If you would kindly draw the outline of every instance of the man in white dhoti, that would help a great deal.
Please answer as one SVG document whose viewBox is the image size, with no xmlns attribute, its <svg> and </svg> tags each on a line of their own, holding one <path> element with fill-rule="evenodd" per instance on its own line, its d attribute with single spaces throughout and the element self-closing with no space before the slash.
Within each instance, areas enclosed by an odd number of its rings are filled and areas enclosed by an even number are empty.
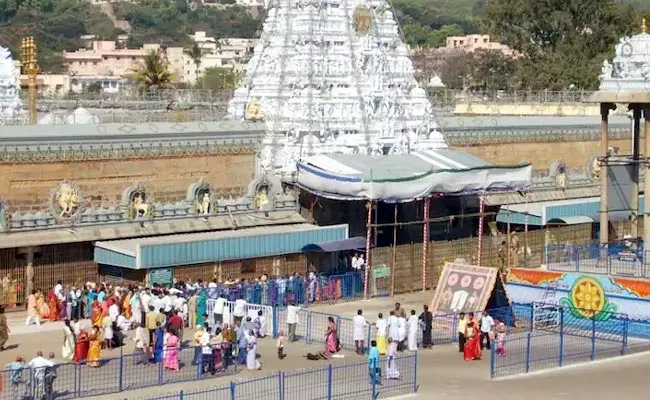
<svg viewBox="0 0 650 400">
<path fill-rule="evenodd" d="M 364 354 L 364 341 L 367 334 L 367 322 L 363 314 L 362 310 L 358 310 L 356 315 L 353 319 L 353 339 L 355 343 L 356 354 Z"/>
<path fill-rule="evenodd" d="M 390 314 L 388 320 L 388 338 L 392 338 L 393 341 L 397 342 L 398 340 L 399 335 L 398 328 L 398 321 L 396 316 L 395 315 L 395 311 L 390 311 Z"/>
<path fill-rule="evenodd" d="M 419 319 L 416 315 L 416 311 L 411 309 L 411 314 L 407 322 L 408 328 L 408 338 L 407 336 L 408 344 L 408 351 L 417 351 L 418 346 L 417 341 L 417 335 L 419 328 Z"/>
<path fill-rule="evenodd" d="M 398 333 L 398 351 L 403 351 L 406 344 L 405 342 L 406 340 L 406 318 L 400 315 L 397 319 Z"/>
</svg>

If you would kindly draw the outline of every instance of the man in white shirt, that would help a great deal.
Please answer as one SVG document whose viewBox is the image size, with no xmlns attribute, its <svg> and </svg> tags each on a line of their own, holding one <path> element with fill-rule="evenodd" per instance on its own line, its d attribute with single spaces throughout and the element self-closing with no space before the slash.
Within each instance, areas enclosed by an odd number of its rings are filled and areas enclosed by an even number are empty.
<svg viewBox="0 0 650 400">
<path fill-rule="evenodd" d="M 58 280 L 54 288 L 54 292 L 59 301 L 64 301 L 65 299 L 65 297 L 63 293 L 63 288 L 62 281 Z"/>
<path fill-rule="evenodd" d="M 296 338 L 295 335 L 296 331 L 296 327 L 299 322 L 299 318 L 298 314 L 300 310 L 300 308 L 296 306 L 294 301 L 292 300 L 287 308 L 287 314 L 288 336 L 288 342 L 294 342 Z"/>
<path fill-rule="evenodd" d="M 480 321 L 481 339 L 481 350 L 486 349 L 491 350 L 490 333 L 495 325 L 493 318 L 485 311 L 482 316 Z"/>
<path fill-rule="evenodd" d="M 214 305 L 213 312 L 215 323 L 216 326 L 221 327 L 224 321 L 223 320 L 223 314 L 224 308 L 226 301 L 227 300 L 220 295 L 219 296 L 216 300 Z"/>
<path fill-rule="evenodd" d="M 378 313 L 378 318 L 374 325 L 375 325 L 376 329 L 376 338 L 377 346 L 381 355 L 386 355 L 387 351 L 387 336 L 388 324 L 382 313 Z"/>
<path fill-rule="evenodd" d="M 173 303 L 172 299 L 167 292 L 164 292 L 164 294 L 161 300 L 163 305 L 164 313 L 168 316 L 171 312 L 173 307 Z"/>
<path fill-rule="evenodd" d="M 151 304 L 151 296 L 149 292 L 149 289 L 146 289 L 141 292 L 140 297 L 142 305 L 142 308 L 144 312 L 148 312 Z"/>
<path fill-rule="evenodd" d="M 36 395 L 35 398 L 42 398 L 45 394 L 45 377 L 47 369 L 54 367 L 54 363 L 50 360 L 46 359 L 43 355 L 42 351 L 38 351 L 37 356 L 28 363 L 28 367 L 32 369 L 33 373 L 33 378 L 35 382 Z"/>
<path fill-rule="evenodd" d="M 239 325 L 242 321 L 243 319 L 246 315 L 246 307 L 247 303 L 246 300 L 241 299 L 237 299 L 235 302 L 233 310 L 234 321 L 236 325 Z"/>
<path fill-rule="evenodd" d="M 395 312 L 393 309 L 391 312 L 390 310 L 390 315 L 387 322 L 388 324 L 388 337 L 392 339 L 395 342 L 399 341 L 398 340 L 399 334 L 399 329 L 397 317 L 395 316 Z"/>
<path fill-rule="evenodd" d="M 408 350 L 413 352 L 416 351 L 418 347 L 417 342 L 417 336 L 419 325 L 419 319 L 417 315 L 415 310 L 411 310 L 411 314 L 407 322 L 407 332 L 408 330 L 407 337 L 407 342 Z"/>
<path fill-rule="evenodd" d="M 108 311 L 108 314 L 112 322 L 116 322 L 119 315 L 120 314 L 119 309 L 119 308 L 115 302 L 111 302 L 111 306 L 110 304 Z"/>
<path fill-rule="evenodd" d="M 200 337 L 199 342 L 201 346 L 202 358 L 202 372 L 204 373 L 208 372 L 210 359 L 212 359 L 212 348 L 210 345 L 210 330 L 206 327 L 203 331 L 202 335 Z"/>
<path fill-rule="evenodd" d="M 356 269 L 358 270 L 363 270 L 365 266 L 365 262 L 363 254 L 360 254 L 357 263 L 358 268 Z"/>
<path fill-rule="evenodd" d="M 363 314 L 362 310 L 358 310 L 356 315 L 353 319 L 353 339 L 355 343 L 356 353 L 362 355 L 365 349 L 364 345 L 364 341 L 367 335 L 367 322 Z"/>
<path fill-rule="evenodd" d="M 351 260 L 351 267 L 353 270 L 357 270 L 359 269 L 358 264 L 358 255 L 359 254 L 355 253 Z"/>
</svg>

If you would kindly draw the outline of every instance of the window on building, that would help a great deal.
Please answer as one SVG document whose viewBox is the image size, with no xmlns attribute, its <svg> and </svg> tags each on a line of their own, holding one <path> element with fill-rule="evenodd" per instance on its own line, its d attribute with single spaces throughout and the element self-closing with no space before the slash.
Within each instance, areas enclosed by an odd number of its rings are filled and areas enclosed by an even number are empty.
<svg viewBox="0 0 650 400">
<path fill-rule="evenodd" d="M 256 270 L 256 260 L 254 259 L 246 259 L 241 261 L 241 274 L 254 274 Z"/>
<path fill-rule="evenodd" d="M 483 43 L 488 43 L 488 39 L 486 38 L 484 38 L 483 41 Z"/>
</svg>

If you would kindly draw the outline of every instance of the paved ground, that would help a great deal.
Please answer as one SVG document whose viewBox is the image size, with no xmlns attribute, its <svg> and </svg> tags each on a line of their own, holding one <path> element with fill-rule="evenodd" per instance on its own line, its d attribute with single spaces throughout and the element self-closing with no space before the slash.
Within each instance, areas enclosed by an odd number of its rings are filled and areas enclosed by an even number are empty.
<svg viewBox="0 0 650 400">
<path fill-rule="evenodd" d="M 647 399 L 646 373 L 650 368 L 650 354 L 646 353 L 584 364 L 522 376 L 489 380 L 489 356 L 480 361 L 464 362 L 455 345 L 440 345 L 433 349 L 419 352 L 418 372 L 419 390 L 415 398 L 465 399 L 480 393 L 481 398 L 492 396 L 501 400 L 540 399 L 567 399 L 576 400 L 610 399 L 623 393 L 630 399 Z M 150 397 L 181 390 L 208 388 L 226 384 L 231 380 L 257 376 L 261 377 L 274 371 L 284 371 L 287 375 L 298 368 L 326 368 L 325 361 L 309 361 L 302 357 L 305 352 L 317 350 L 321 345 L 308 346 L 303 343 L 295 343 L 288 346 L 288 358 L 279 362 L 274 356 L 273 342 L 268 338 L 260 346 L 261 360 L 265 368 L 258 372 L 242 372 L 234 376 L 148 388 L 111 395 L 92 392 L 98 398 L 110 400 L 132 399 L 144 396 Z M 417 293 L 412 295 L 353 302 L 311 307 L 310 310 L 352 317 L 360 307 L 373 320 L 378 312 L 388 313 L 395 301 L 400 301 L 407 310 L 413 308 L 419 311 L 422 305 L 430 302 L 433 293 Z M 0 353 L 0 362 L 5 363 L 19 353 L 30 357 L 39 348 L 44 351 L 55 350 L 59 356 L 62 337 L 60 327 L 50 325 L 39 329 L 47 334 L 25 334 L 11 337 L 9 344 L 19 346 Z M 347 367 L 338 371 L 333 379 L 344 393 L 357 388 L 362 391 L 367 383 L 364 369 L 359 367 Z M 300 372 L 292 374 L 290 387 L 293 394 L 288 394 L 284 399 L 313 398 L 326 387 L 300 378 Z M 273 398 L 277 384 L 276 378 L 269 378 L 249 390 L 240 386 L 242 398 L 248 399 Z M 152 377 L 157 377 L 156 371 L 127 370 L 128 377 L 123 381 L 135 384 L 143 384 Z M 585 344 L 584 338 L 566 338 L 565 348 L 589 350 L 590 342 Z M 550 355 L 554 355 L 558 348 L 551 344 L 555 339 L 551 337 L 540 338 L 537 347 L 547 349 Z M 522 356 L 514 343 L 515 333 L 504 362 L 510 360 L 514 363 Z M 357 360 L 363 363 L 363 358 L 346 352 L 344 359 L 331 361 L 336 364 L 347 363 Z M 82 369 L 85 380 L 90 382 L 90 374 L 99 371 L 110 372 L 110 368 L 117 368 L 109 365 L 97 370 Z M 219 394 L 207 394 L 196 399 L 226 399 L 227 392 Z M 532 361 L 533 369 L 541 368 L 546 361 L 541 356 Z M 10 322 L 22 322 L 18 317 L 10 316 Z M 326 378 L 326 370 L 323 374 L 323 383 Z M 98 381 L 102 377 L 98 376 L 92 382 Z M 178 372 L 185 374 L 191 374 L 196 372 Z M 62 380 L 59 385 L 68 384 Z M 403 365 L 402 371 L 409 370 Z M 598 346 L 608 346 L 598 342 Z M 16 328 L 14 332 L 23 330 Z M 129 346 L 125 352 L 130 352 Z"/>
</svg>

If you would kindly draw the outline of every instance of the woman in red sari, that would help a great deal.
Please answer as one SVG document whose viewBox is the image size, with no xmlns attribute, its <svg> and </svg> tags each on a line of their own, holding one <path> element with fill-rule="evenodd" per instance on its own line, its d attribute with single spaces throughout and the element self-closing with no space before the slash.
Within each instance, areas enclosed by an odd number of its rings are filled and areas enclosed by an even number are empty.
<svg viewBox="0 0 650 400">
<path fill-rule="evenodd" d="M 76 338 L 74 353 L 73 361 L 75 364 L 86 360 L 88 354 L 90 341 L 89 336 L 86 331 L 81 331 L 79 335 Z"/>
<path fill-rule="evenodd" d="M 61 307 L 58 299 L 53 289 L 50 289 L 48 293 L 48 304 L 50 312 L 49 317 L 49 321 L 57 321 L 61 313 Z"/>
<path fill-rule="evenodd" d="M 465 334 L 466 342 L 464 346 L 464 360 L 467 361 L 476 360 L 480 360 L 481 356 L 480 339 L 480 335 L 478 331 L 478 327 L 474 321 L 468 322 L 466 327 Z"/>
</svg>

